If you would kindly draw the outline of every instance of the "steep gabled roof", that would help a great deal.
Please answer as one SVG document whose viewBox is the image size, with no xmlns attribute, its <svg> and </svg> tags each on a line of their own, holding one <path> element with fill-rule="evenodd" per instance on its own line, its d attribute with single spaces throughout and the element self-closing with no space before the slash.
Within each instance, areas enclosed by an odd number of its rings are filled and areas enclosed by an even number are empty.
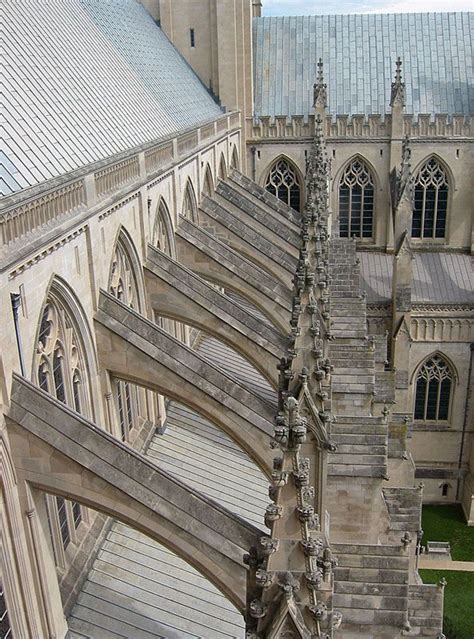
<svg viewBox="0 0 474 639">
<path fill-rule="evenodd" d="M 33 1 L 5 0 L 2 4 L 4 21 L 3 102 L 2 143 L 0 154 L 2 191 L 5 195 L 149 141 L 175 133 L 220 115 L 221 111 L 198 78 L 143 7 L 133 0 L 71 0 Z"/>
<path fill-rule="evenodd" d="M 253 23 L 255 95 L 255 116 L 285 116 L 300 115 L 306 116 L 312 112 L 313 95 L 312 86 L 317 76 L 316 67 L 319 57 L 323 60 L 325 81 L 328 85 L 329 112 L 333 114 L 384 114 L 389 112 L 390 93 L 397 55 L 401 57 L 403 64 L 403 77 L 406 84 L 406 112 L 410 114 L 427 113 L 439 113 L 471 115 L 474 110 L 472 86 L 472 48 L 471 41 L 474 23 L 474 13 L 428 13 L 424 14 L 392 14 L 334 15 L 255 18 Z"/>
</svg>

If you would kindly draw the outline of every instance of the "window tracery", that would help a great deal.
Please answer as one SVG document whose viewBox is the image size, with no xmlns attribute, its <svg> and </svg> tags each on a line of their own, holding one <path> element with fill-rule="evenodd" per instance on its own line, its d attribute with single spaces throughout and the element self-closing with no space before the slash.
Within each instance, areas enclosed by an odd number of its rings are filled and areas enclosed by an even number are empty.
<svg viewBox="0 0 474 639">
<path fill-rule="evenodd" d="M 417 375 L 415 395 L 414 416 L 414 420 L 435 421 L 447 421 L 449 416 L 449 411 L 451 399 L 453 380 L 453 374 L 449 366 L 443 358 L 439 355 L 434 355 L 425 361 L 421 367 Z"/>
<path fill-rule="evenodd" d="M 119 237 L 112 261 L 109 288 L 110 293 L 129 307 L 135 310 L 140 310 L 140 299 L 137 278 L 129 255 L 123 243 Z M 122 441 L 128 441 L 131 430 L 137 425 L 139 410 L 139 395 L 137 386 L 126 381 L 117 379 L 115 383 L 115 396 L 119 421 L 120 433 Z"/>
<path fill-rule="evenodd" d="M 40 388 L 49 393 L 71 408 L 86 416 L 91 416 L 92 412 L 89 378 L 83 346 L 69 310 L 55 294 L 52 290 L 46 301 L 42 315 L 38 335 L 35 372 L 37 382 Z M 55 556 L 59 556 L 57 544 L 61 544 L 64 551 L 71 543 L 71 523 L 76 529 L 82 520 L 83 515 L 80 503 L 68 501 L 61 497 L 48 497 L 46 501 L 49 518 L 54 518 L 56 523 L 53 528 L 59 531 L 60 541 L 56 541 L 53 534 L 53 544 L 56 548 Z"/>
<path fill-rule="evenodd" d="M 339 233 L 341 237 L 371 238 L 373 234 L 374 192 L 374 180 L 371 172 L 363 161 L 355 158 L 345 169 L 341 177 L 339 187 Z"/>
<path fill-rule="evenodd" d="M 301 203 L 301 185 L 295 168 L 287 160 L 280 158 L 274 163 L 269 172 L 265 184 L 266 190 L 273 194 L 296 211 L 300 211 Z"/>
<path fill-rule="evenodd" d="M 119 241 L 116 248 L 112 261 L 109 289 L 110 293 L 115 297 L 131 308 L 137 310 L 139 306 L 139 300 L 138 285 L 130 259 L 123 244 Z"/>
<path fill-rule="evenodd" d="M 422 167 L 415 179 L 414 188 L 414 201 L 412 221 L 412 238 L 444 238 L 446 234 L 446 224 L 449 186 L 446 171 L 435 158 L 430 158 Z"/>
</svg>

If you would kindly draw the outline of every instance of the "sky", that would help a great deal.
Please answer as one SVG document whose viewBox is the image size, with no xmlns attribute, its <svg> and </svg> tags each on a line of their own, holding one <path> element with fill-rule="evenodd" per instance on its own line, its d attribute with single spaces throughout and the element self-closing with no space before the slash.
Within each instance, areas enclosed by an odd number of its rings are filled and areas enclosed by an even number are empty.
<svg viewBox="0 0 474 639">
<path fill-rule="evenodd" d="M 470 11 L 474 10 L 474 0 L 451 0 L 447 4 L 446 0 L 323 0 L 262 0 L 264 16 L 314 15 L 319 14 L 352 13 L 395 13 L 399 12 Z"/>
</svg>

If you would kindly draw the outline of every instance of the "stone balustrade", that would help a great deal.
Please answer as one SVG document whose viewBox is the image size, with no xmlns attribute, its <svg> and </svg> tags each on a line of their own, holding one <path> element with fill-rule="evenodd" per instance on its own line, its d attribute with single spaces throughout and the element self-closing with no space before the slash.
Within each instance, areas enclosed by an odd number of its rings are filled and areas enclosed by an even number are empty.
<svg viewBox="0 0 474 639">
<path fill-rule="evenodd" d="M 211 140 L 223 136 L 240 127 L 240 112 L 233 112 L 176 136 L 170 136 L 160 141 L 136 147 L 113 158 L 100 161 L 7 197 L 3 198 L 0 205 L 0 246 L 10 245 L 42 226 L 67 214 L 86 209 L 106 198 L 112 193 L 128 185 L 138 184 L 157 173 L 167 168 L 173 163 L 197 151 Z"/>
<path fill-rule="evenodd" d="M 382 139 L 390 140 L 391 131 L 391 115 L 361 115 L 339 115 L 335 117 L 328 115 L 324 122 L 324 133 L 328 140 L 341 138 Z M 416 118 L 411 115 L 403 115 L 403 133 L 411 138 L 470 137 L 474 136 L 474 127 L 472 119 L 459 115 L 448 116 L 439 114 L 433 117 L 428 114 L 420 114 Z M 267 116 L 256 119 L 247 118 L 247 139 L 252 140 L 264 139 L 309 138 L 314 135 L 314 116 L 305 117 L 301 116 L 294 116 L 290 118 L 286 116 Z"/>
</svg>

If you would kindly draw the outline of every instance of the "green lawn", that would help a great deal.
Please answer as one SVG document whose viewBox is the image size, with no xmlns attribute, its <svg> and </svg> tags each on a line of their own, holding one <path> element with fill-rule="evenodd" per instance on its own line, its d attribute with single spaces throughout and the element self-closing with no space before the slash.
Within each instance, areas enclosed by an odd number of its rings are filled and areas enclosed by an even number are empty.
<svg viewBox="0 0 474 639">
<path fill-rule="evenodd" d="M 451 555 L 453 560 L 462 561 L 474 561 L 474 527 L 469 527 L 466 525 L 461 506 L 457 505 L 436 506 L 424 505 L 422 512 L 422 527 L 424 532 L 423 543 L 430 541 L 446 541 L 451 543 Z"/>
<path fill-rule="evenodd" d="M 424 583 L 436 583 L 443 577 L 447 580 L 447 585 L 445 591 L 444 624 L 444 629 L 447 639 L 473 639 L 474 635 L 474 616 L 473 612 L 474 592 L 474 572 L 419 570 Z"/>
</svg>

